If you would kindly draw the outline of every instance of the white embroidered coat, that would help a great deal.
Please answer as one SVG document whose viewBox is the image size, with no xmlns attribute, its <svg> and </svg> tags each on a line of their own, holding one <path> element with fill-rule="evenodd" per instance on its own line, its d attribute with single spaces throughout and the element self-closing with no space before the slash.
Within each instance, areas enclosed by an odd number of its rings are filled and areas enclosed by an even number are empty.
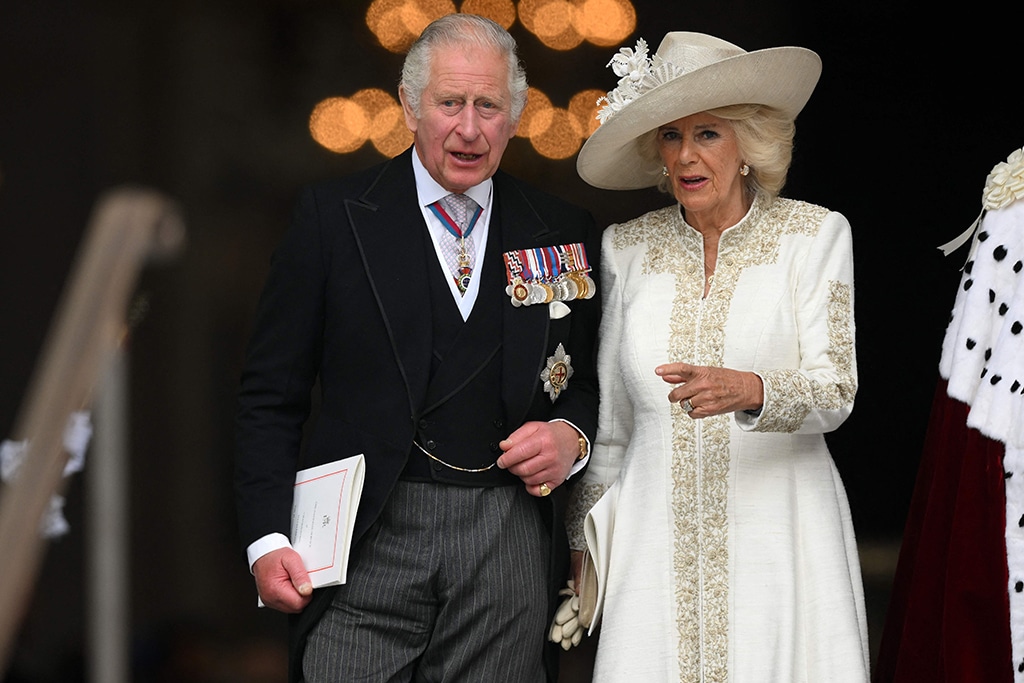
<svg viewBox="0 0 1024 683">
<path fill-rule="evenodd" d="M 852 246 L 849 222 L 840 214 L 806 203 L 781 198 L 771 203 L 758 198 L 744 220 L 721 235 L 716 273 L 705 300 L 702 236 L 684 221 L 676 205 L 606 229 L 602 254 L 604 308 L 599 355 L 601 386 L 600 423 L 589 469 L 574 490 L 569 519 L 573 548 L 583 548 L 582 517 L 616 479 L 617 506 L 594 681 L 783 683 L 868 680 L 868 641 L 860 568 L 846 493 L 822 435 L 838 427 L 851 412 L 857 387 Z M 764 381 L 764 407 L 759 417 L 741 413 L 694 420 L 666 399 L 671 387 L 653 373 L 656 366 L 671 361 L 755 371 Z"/>
</svg>

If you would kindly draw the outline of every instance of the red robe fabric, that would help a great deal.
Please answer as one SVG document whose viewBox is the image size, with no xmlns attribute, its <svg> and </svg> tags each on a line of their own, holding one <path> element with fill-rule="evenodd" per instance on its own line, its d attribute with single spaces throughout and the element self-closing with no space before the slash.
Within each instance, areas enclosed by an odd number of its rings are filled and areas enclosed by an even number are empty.
<svg viewBox="0 0 1024 683">
<path fill-rule="evenodd" d="M 947 396 L 946 380 L 940 380 L 935 393 L 927 435 L 906 525 L 873 679 L 874 683 L 939 683 L 948 682 L 1009 683 L 1013 682 L 1005 530 L 1006 518 L 1005 477 L 1003 465 L 1004 444 L 965 426 L 970 406 Z"/>
</svg>

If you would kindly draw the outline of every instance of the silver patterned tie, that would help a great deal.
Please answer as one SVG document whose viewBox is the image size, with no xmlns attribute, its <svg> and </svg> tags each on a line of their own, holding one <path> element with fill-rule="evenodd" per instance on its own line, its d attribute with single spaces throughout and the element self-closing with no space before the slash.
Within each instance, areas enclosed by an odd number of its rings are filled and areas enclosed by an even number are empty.
<svg viewBox="0 0 1024 683">
<path fill-rule="evenodd" d="M 456 236 L 453 242 L 448 242 L 443 250 L 460 292 L 464 294 L 471 279 L 473 258 L 475 253 L 475 243 L 469 219 L 475 212 L 478 207 L 477 203 L 471 198 L 464 194 L 450 194 L 439 200 L 458 227 L 462 236 Z"/>
<path fill-rule="evenodd" d="M 466 230 L 469 215 L 476 209 L 477 205 L 473 199 L 464 194 L 449 194 L 440 200 L 463 232 Z"/>
</svg>

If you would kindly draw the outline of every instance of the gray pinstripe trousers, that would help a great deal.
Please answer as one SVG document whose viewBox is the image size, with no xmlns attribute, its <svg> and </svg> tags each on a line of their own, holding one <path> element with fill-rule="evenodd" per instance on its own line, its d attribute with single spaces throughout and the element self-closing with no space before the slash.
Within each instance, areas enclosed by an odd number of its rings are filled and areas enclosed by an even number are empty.
<svg viewBox="0 0 1024 683">
<path fill-rule="evenodd" d="M 347 584 L 339 588 L 332 604 L 309 635 L 303 663 L 305 683 L 478 682 L 538 683 L 545 679 L 542 655 L 547 631 L 547 571 L 550 539 L 534 500 L 522 486 L 477 488 L 399 481 L 378 520 L 360 545 L 357 561 L 349 568 Z"/>
</svg>

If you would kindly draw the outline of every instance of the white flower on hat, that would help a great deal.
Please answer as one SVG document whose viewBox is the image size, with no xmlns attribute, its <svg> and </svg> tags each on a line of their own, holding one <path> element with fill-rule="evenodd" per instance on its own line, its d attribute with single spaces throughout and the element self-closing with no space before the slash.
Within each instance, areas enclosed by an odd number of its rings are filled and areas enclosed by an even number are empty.
<svg viewBox="0 0 1024 683">
<path fill-rule="evenodd" d="M 680 75 L 683 71 L 656 55 L 653 60 L 648 57 L 649 49 L 645 40 L 641 38 L 637 41 L 635 49 L 626 47 L 620 49 L 606 66 L 610 66 L 615 74 L 620 77 L 617 87 L 598 100 L 596 104 L 607 103 L 598 113 L 597 118 L 602 124 L 627 105 L 646 92 Z"/>
<path fill-rule="evenodd" d="M 620 77 L 617 87 L 598 100 L 596 104 L 607 103 L 598 113 L 597 119 L 602 123 L 641 94 L 640 87 L 644 77 L 651 71 L 651 62 L 648 56 L 648 46 L 644 38 L 639 38 L 634 49 L 626 47 L 620 48 L 619 52 L 615 54 L 606 66 L 610 66 L 615 74 Z"/>
<path fill-rule="evenodd" d="M 630 48 L 621 48 L 606 66 L 611 66 L 615 74 L 621 78 L 619 85 L 623 86 L 624 82 L 639 83 L 649 67 L 650 62 L 647 57 L 649 49 L 645 39 L 639 38 L 635 50 Z"/>
<path fill-rule="evenodd" d="M 1001 162 L 994 167 L 987 178 L 983 194 L 983 207 L 987 210 L 999 209 L 1009 205 L 1018 199 L 1024 198 L 1024 149 L 1019 149 L 1012 152 L 1005 162 Z"/>
</svg>

